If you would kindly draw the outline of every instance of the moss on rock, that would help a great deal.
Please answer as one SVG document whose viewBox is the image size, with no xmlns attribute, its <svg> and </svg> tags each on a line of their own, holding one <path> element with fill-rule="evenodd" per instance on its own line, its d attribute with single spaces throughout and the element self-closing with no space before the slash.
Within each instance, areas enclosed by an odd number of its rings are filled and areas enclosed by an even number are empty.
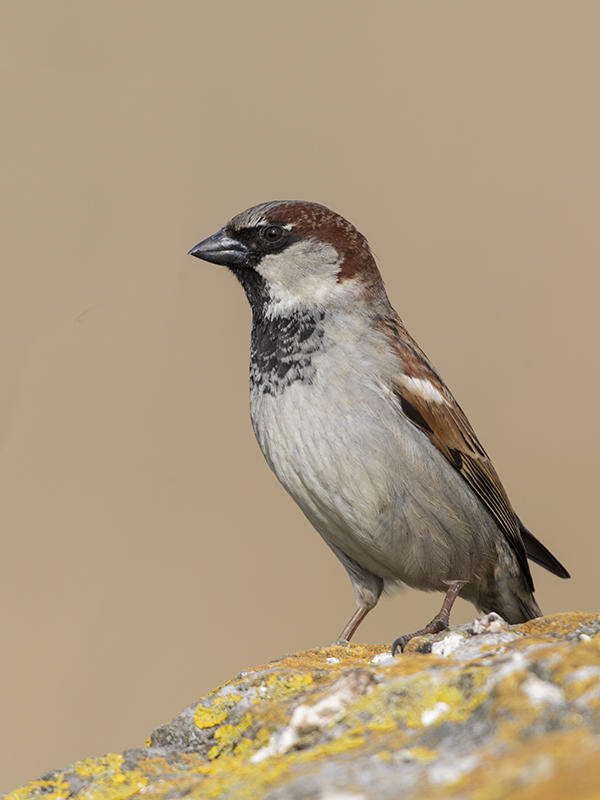
<svg viewBox="0 0 600 800">
<path fill-rule="evenodd" d="M 244 672 L 153 732 L 146 747 L 84 761 L 45 776 L 6 796 L 7 800 L 54 800 L 76 796 L 92 800 L 125 800 L 140 794 L 152 800 L 183 797 L 278 800 L 342 796 L 350 798 L 470 798 L 493 800 L 509 796 L 514 800 L 563 798 L 567 791 L 580 799 L 600 797 L 600 616 L 569 612 L 510 627 L 490 619 L 435 636 L 411 641 L 406 653 L 393 659 L 384 646 L 353 645 L 318 649 L 285 657 Z"/>
</svg>

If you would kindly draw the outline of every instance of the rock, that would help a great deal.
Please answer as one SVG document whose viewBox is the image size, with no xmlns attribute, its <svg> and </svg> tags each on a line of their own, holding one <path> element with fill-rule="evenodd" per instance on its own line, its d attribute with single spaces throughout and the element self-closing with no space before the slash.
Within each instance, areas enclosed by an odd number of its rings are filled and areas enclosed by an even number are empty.
<svg viewBox="0 0 600 800">
<path fill-rule="evenodd" d="M 580 800 L 600 797 L 600 618 L 597 614 L 565 613 L 510 627 L 494 614 L 437 636 L 412 640 L 404 654 L 391 658 L 388 646 L 329 647 L 292 655 L 242 673 L 181 713 L 172 722 L 156 729 L 145 747 L 86 760 L 47 775 L 6 796 L 7 800 L 54 800 L 75 796 L 89 800 L 125 800 L 139 793 L 150 800 L 193 796 L 199 798 L 291 800 L 362 800 L 394 798 L 473 798 L 524 800 L 576 797 Z"/>
</svg>

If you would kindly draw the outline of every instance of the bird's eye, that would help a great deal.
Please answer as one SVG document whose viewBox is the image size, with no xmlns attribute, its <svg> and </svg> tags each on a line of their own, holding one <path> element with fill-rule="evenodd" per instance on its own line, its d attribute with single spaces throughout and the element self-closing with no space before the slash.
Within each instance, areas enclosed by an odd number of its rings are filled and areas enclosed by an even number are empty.
<svg viewBox="0 0 600 800">
<path fill-rule="evenodd" d="M 269 226 L 263 229 L 262 234 L 263 238 L 272 243 L 279 241 L 283 235 L 283 227 L 272 225 L 274 226 Z"/>
</svg>

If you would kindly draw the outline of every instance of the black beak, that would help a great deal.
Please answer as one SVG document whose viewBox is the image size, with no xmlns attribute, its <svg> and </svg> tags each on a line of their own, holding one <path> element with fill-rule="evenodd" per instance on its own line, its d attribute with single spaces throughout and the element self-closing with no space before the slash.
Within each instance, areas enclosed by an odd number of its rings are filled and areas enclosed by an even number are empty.
<svg viewBox="0 0 600 800">
<path fill-rule="evenodd" d="M 248 251 L 245 245 L 230 236 L 227 232 L 225 228 L 219 231 L 198 244 L 189 251 L 187 255 L 192 255 L 203 260 L 217 264 L 227 266 L 239 266 L 244 263 L 248 255 Z"/>
</svg>

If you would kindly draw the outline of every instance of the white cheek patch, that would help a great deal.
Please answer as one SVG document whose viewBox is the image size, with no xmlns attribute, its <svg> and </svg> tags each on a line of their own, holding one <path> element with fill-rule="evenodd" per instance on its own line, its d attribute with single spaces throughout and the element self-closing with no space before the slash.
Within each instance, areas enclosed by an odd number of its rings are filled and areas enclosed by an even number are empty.
<svg viewBox="0 0 600 800">
<path fill-rule="evenodd" d="M 403 375 L 399 382 L 414 394 L 429 402 L 441 404 L 445 404 L 446 400 L 440 391 L 436 388 L 432 382 L 427 379 L 415 378 L 405 375 Z"/>
<path fill-rule="evenodd" d="M 265 255 L 255 270 L 268 282 L 272 303 L 271 314 L 279 314 L 288 313 L 300 306 L 323 304 L 340 291 L 341 286 L 338 282 L 341 260 L 337 251 L 332 245 L 312 240 L 305 240 L 293 244 L 280 254 Z"/>
</svg>

